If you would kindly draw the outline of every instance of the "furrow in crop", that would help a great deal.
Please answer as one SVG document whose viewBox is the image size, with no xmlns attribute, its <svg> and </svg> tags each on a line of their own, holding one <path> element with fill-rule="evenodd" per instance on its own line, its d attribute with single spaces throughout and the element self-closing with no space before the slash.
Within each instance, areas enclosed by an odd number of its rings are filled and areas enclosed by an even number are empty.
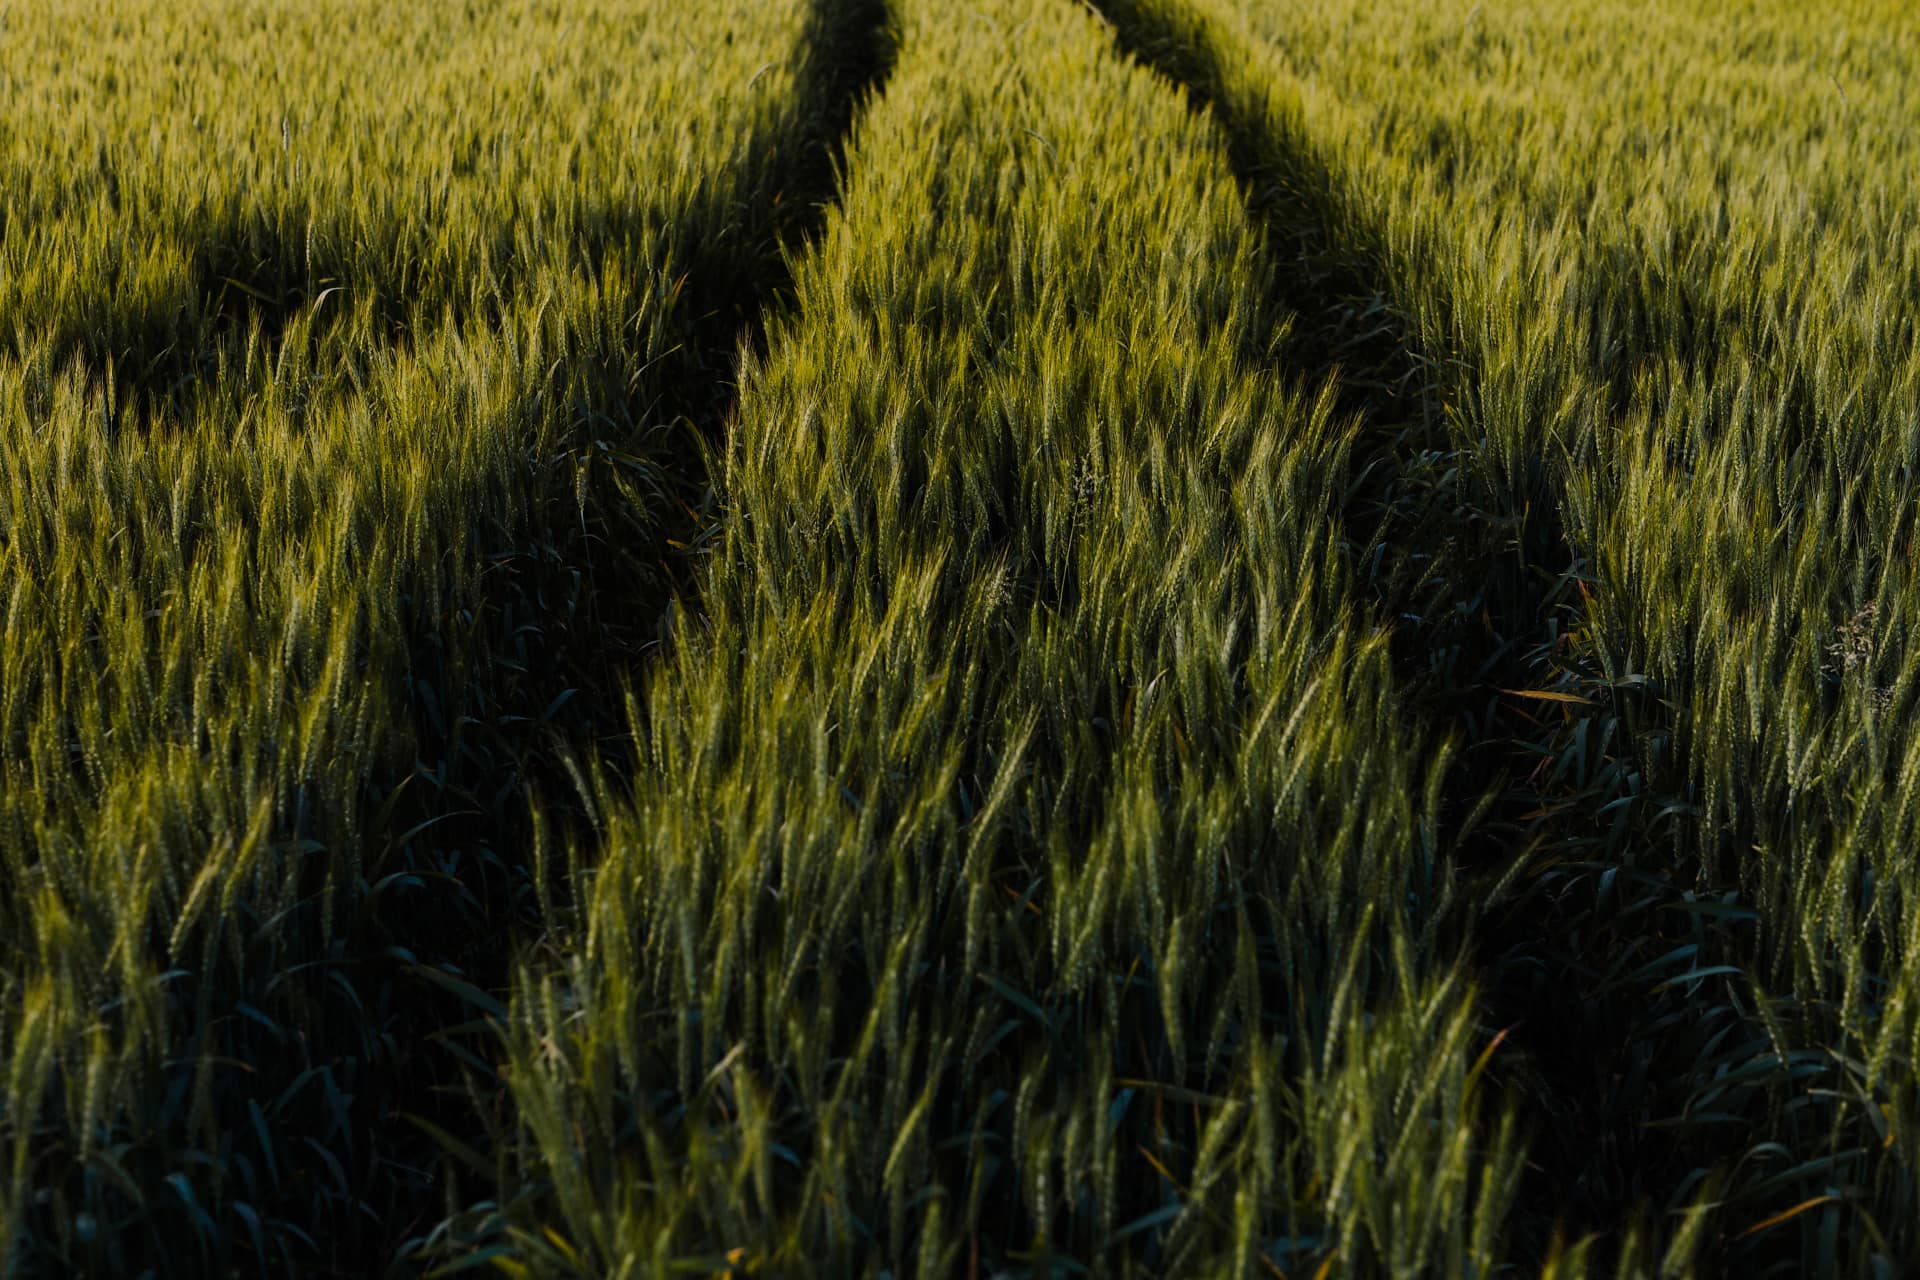
<svg viewBox="0 0 1920 1280">
<path fill-rule="evenodd" d="M 1443 787 L 1443 837 L 1482 886 L 1497 884 L 1519 857 L 1543 846 L 1561 853 L 1588 843 L 1593 809 L 1618 797 L 1618 765 L 1604 753 L 1576 779 L 1542 778 L 1563 733 L 1557 699 L 1581 696 L 1554 685 L 1551 658 L 1579 566 L 1560 523 L 1546 458 L 1531 449 L 1503 466 L 1490 465 L 1464 402 L 1478 390 L 1455 342 L 1443 340 L 1448 313 L 1421 315 L 1401 299 L 1378 228 L 1293 118 L 1222 62 L 1216 35 L 1181 6 L 1111 0 L 1100 4 L 1122 48 L 1182 86 L 1223 128 L 1250 207 L 1262 220 L 1281 295 L 1307 318 L 1308 339 L 1289 352 L 1297 368 L 1327 377 L 1362 423 L 1347 520 L 1363 534 L 1349 541 L 1356 570 L 1372 589 L 1376 616 L 1392 629 L 1397 669 L 1422 717 L 1449 732 L 1461 748 Z M 1560 1177 L 1529 1179 L 1527 1197 L 1548 1199 L 1546 1219 L 1583 1200 L 1595 1224 L 1620 1205 L 1594 1210 L 1592 1189 L 1574 1167 L 1600 1158 L 1630 1165 L 1646 1153 L 1610 1151 L 1594 1134 L 1625 1133 L 1619 1112 L 1603 1121 L 1580 1101 L 1600 1097 L 1582 1079 L 1595 1062 L 1610 1063 L 1624 1043 L 1598 1043 L 1637 1011 L 1594 1017 L 1595 985 L 1556 950 L 1554 982 L 1540 982 L 1534 940 L 1550 936 L 1560 923 L 1531 899 L 1521 908 L 1475 890 L 1461 896 L 1469 905 L 1449 927 L 1472 938 L 1492 988 L 1486 1016 L 1505 1033 L 1506 1053 L 1528 1064 L 1535 1162 L 1547 1160 Z M 1571 986 L 1587 998 L 1586 1018 L 1575 1037 L 1561 1007 L 1513 995 L 1504 975 L 1523 971 L 1525 991 L 1559 1002 Z M 1543 1235 L 1521 1247 L 1544 1249 Z"/>
<path fill-rule="evenodd" d="M 1489 988 L 1487 1016 L 1503 1028 L 1512 1074 L 1533 1125 L 1530 1154 L 1538 1173 L 1524 1184 L 1515 1247 L 1542 1257 L 1558 1232 L 1613 1229 L 1662 1178 L 1680 1179 L 1688 1165 L 1669 1134 L 1642 1127 L 1681 999 L 1626 975 L 1670 950 L 1699 947 L 1682 914 L 1665 923 L 1657 911 L 1681 896 L 1663 876 L 1626 870 L 1623 911 L 1595 911 L 1589 893 L 1492 892 L 1529 864 L 1569 862 L 1577 876 L 1616 867 L 1622 826 L 1604 815 L 1636 801 L 1640 763 L 1600 672 L 1572 669 L 1568 638 L 1584 566 L 1559 521 L 1561 499 L 1546 450 L 1554 430 L 1514 419 L 1515 393 L 1543 407 L 1574 393 L 1580 367 L 1545 357 L 1488 373 L 1489 345 L 1461 339 L 1475 306 L 1426 281 L 1405 285 L 1423 266 L 1395 249 L 1379 212 L 1360 205 L 1335 147 L 1307 133 L 1292 87 L 1233 41 L 1257 44 L 1220 9 L 1114 0 L 1102 5 L 1125 46 L 1208 102 L 1233 140 L 1238 170 L 1255 204 L 1283 222 L 1282 243 L 1309 265 L 1295 274 L 1312 288 L 1315 263 L 1342 263 L 1362 281 L 1317 294 L 1331 333 L 1350 333 L 1372 313 L 1422 389 L 1423 429 L 1382 432 L 1378 469 L 1387 517 L 1367 560 L 1387 567 L 1387 603 L 1402 669 L 1424 712 L 1462 742 L 1461 762 L 1445 783 L 1456 850 L 1479 874 L 1465 918 Z M 1389 403 L 1362 409 L 1390 424 L 1408 416 Z"/>
<path fill-rule="evenodd" d="M 718 529 L 706 459 L 723 445 L 737 406 L 736 362 L 764 345 L 767 320 L 790 303 L 792 262 L 818 233 L 835 193 L 841 146 L 858 108 L 884 82 L 893 52 L 880 0 L 810 0 L 793 57 L 793 101 L 778 131 L 754 142 L 753 167 L 738 184 L 711 183 L 699 191 L 651 276 L 666 292 L 644 365 L 589 370 L 588 390 L 569 407 L 570 433 L 547 452 L 536 515 L 497 533 L 476 605 L 443 628 L 469 632 L 456 661 L 431 637 L 416 649 L 415 733 L 434 788 L 458 792 L 455 802 L 398 821 L 401 828 L 460 809 L 471 840 L 497 848 L 521 848 L 531 841 L 529 799 L 589 836 L 590 818 L 574 804 L 576 758 L 618 767 L 627 681 L 668 633 L 662 614 L 697 606 L 697 570 Z M 469 939 L 504 983 L 507 952 L 492 935 Z M 658 209 L 632 216 L 659 221 Z"/>
<path fill-rule="evenodd" d="M 1179 6 L 1102 0 L 1094 6 L 1111 22 L 1119 47 L 1181 88 L 1192 106 L 1220 125 L 1250 212 L 1260 223 L 1278 302 L 1301 317 L 1275 352 L 1275 366 L 1307 381 L 1324 380 L 1340 407 L 1358 421 L 1354 475 L 1342 511 L 1351 559 L 1380 623 L 1390 631 L 1400 676 L 1431 718 L 1455 732 L 1465 751 L 1447 783 L 1447 835 L 1479 861 L 1499 860 L 1516 835 L 1500 823 L 1486 825 L 1485 803 L 1526 804 L 1512 783 L 1535 717 L 1500 690 L 1528 686 L 1564 595 L 1573 558 L 1546 483 L 1546 459 L 1534 451 L 1506 474 L 1492 472 L 1458 425 L 1465 411 L 1455 402 L 1465 382 L 1454 347 L 1435 338 L 1439 328 L 1404 301 L 1389 272 L 1378 232 L 1319 152 L 1233 100 L 1214 46 Z"/>
</svg>

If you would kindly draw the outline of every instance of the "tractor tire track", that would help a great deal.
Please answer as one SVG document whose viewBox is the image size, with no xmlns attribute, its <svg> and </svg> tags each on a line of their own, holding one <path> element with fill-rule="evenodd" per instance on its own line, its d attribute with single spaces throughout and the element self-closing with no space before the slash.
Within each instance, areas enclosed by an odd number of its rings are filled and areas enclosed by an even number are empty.
<svg viewBox="0 0 1920 1280">
<path fill-rule="evenodd" d="M 1122 49 L 1165 76 L 1222 127 L 1251 209 L 1265 229 L 1286 302 L 1303 317 L 1305 333 L 1281 355 L 1308 376 L 1333 380 L 1343 407 L 1362 421 L 1357 486 L 1345 510 L 1359 579 L 1369 583 L 1419 715 L 1465 746 L 1446 784 L 1443 842 L 1469 877 L 1467 916 L 1448 925 L 1475 960 L 1490 1028 L 1505 1035 L 1506 1070 L 1533 1123 L 1532 1158 L 1540 1176 L 1526 1181 L 1512 1226 L 1515 1249 L 1539 1261 L 1563 1232 L 1609 1231 L 1634 1218 L 1649 1195 L 1678 1183 L 1705 1153 L 1642 1123 L 1666 1101 L 1656 1096 L 1659 1060 L 1683 1060 L 1694 1039 L 1682 1029 L 1681 998 L 1635 972 L 1667 950 L 1700 940 L 1659 910 L 1682 897 L 1672 878 L 1629 868 L 1617 891 L 1632 907 L 1602 911 L 1611 872 L 1591 888 L 1620 845 L 1619 823 L 1609 836 L 1605 808 L 1640 800 L 1641 770 L 1627 722 L 1635 711 L 1598 671 L 1567 665 L 1563 633 L 1576 620 L 1582 561 L 1564 525 L 1548 459 L 1535 453 L 1513 468 L 1479 467 L 1442 407 L 1474 376 L 1455 353 L 1431 348 L 1421 335 L 1453 330 L 1454 316 L 1416 318 L 1395 294 L 1385 248 L 1336 175 L 1304 139 L 1274 136 L 1256 108 L 1232 95 L 1210 34 L 1153 2 L 1095 0 Z M 1531 854 L 1572 863 L 1565 875 L 1509 880 Z M 1555 703 L 1532 703 L 1508 691 L 1542 689 Z M 1601 386 L 1613 386 L 1615 371 L 1594 369 Z"/>
</svg>

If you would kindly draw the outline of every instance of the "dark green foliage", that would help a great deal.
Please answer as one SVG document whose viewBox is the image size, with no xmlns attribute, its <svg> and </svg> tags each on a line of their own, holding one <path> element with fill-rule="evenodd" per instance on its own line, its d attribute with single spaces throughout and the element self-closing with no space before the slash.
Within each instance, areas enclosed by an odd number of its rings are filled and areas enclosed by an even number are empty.
<svg viewBox="0 0 1920 1280">
<path fill-rule="evenodd" d="M 1890 1274 L 1915 1252 L 1915 835 L 1913 477 L 1920 383 L 1911 82 L 1920 26 L 1884 0 L 1811 16 L 1772 0 L 1723 7 L 1329 0 L 826 0 L 118 5 L 96 14 L 32 0 L 0 18 L 0 879 L 0 1257 L 20 1274 L 1019 1275 Z"/>
</svg>

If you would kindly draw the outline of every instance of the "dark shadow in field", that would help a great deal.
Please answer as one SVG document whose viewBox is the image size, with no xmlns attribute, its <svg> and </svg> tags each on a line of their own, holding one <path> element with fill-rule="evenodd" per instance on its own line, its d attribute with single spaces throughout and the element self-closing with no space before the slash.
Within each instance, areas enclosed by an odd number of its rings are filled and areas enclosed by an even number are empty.
<svg viewBox="0 0 1920 1280">
<path fill-rule="evenodd" d="M 696 607 L 702 548 L 719 519 L 705 467 L 708 447 L 719 447 L 735 413 L 739 354 L 763 346 L 768 318 L 791 299 L 791 266 L 822 228 L 836 193 L 845 144 L 860 110 L 882 91 L 895 54 L 884 0 L 813 0 L 798 82 L 803 106 L 796 135 L 776 142 L 785 164 L 760 197 L 773 203 L 690 220 L 727 229 L 717 241 L 682 246 L 676 307 L 686 338 L 646 380 L 644 402 L 615 370 L 599 404 L 577 406 L 584 429 L 565 457 L 545 461 L 555 471 L 543 515 L 515 534 L 504 530 L 472 624 L 480 639 L 457 669 L 441 650 L 420 650 L 414 709 L 422 762 L 413 779 L 421 810 L 388 824 L 402 831 L 433 823 L 409 858 L 431 865 L 453 853 L 476 872 L 471 895 L 440 895 L 438 915 L 409 924 L 485 991 L 505 991 L 515 943 L 541 929 L 533 888 L 534 803 L 544 816 L 549 849 L 571 841 L 592 848 L 592 820 L 580 805 L 571 760 L 620 772 L 631 749 L 623 692 L 661 642 L 669 604 Z M 428 1042 L 474 1016 L 457 1001 L 440 998 L 438 1012 L 421 1020 L 412 1041 L 431 1056 L 440 1094 L 416 1084 L 399 1110 L 420 1111 L 477 1146 L 489 1132 L 465 1091 L 473 1060 L 432 1049 Z M 614 480 L 612 458 L 643 447 L 652 468 L 657 519 L 637 521 L 631 498 Z M 490 1032 L 468 1039 L 477 1056 L 493 1053 Z M 443 1207 L 438 1188 L 420 1187 L 426 1207 Z M 417 1155 L 422 1165 L 445 1163 L 438 1146 Z M 412 1242 L 395 1236 L 381 1243 L 383 1256 Z M 455 691 L 444 706 L 433 689 Z"/>
<path fill-rule="evenodd" d="M 423 602 L 400 602 L 412 640 L 406 688 L 416 767 L 369 781 L 362 855 L 368 873 L 323 923 L 321 850 L 313 858 L 312 891 L 287 918 L 238 922 L 254 948 L 238 969 L 179 976 L 173 1020 L 183 1037 L 139 1112 L 148 1128 L 118 1151 L 115 1180 L 175 1197 L 137 1202 L 109 1191 L 120 1216 L 76 1258 L 49 1253 L 54 1199 L 29 1212 L 20 1262 L 28 1276 L 77 1267 L 106 1274 L 368 1276 L 419 1272 L 422 1242 L 456 1197 L 445 1171 L 489 1179 L 484 1152 L 504 1106 L 489 1019 L 499 1012 L 514 950 L 540 929 L 533 889 L 533 801 L 557 828 L 592 842 L 561 755 L 594 758 L 605 740 L 625 742 L 622 683 L 659 641 L 662 610 L 696 583 L 701 532 L 715 520 L 700 441 L 717 445 L 733 414 L 737 353 L 763 343 L 767 317 L 791 295 L 791 262 L 822 228 L 854 117 L 883 86 L 895 53 L 884 0 L 814 0 L 804 45 L 794 136 L 775 140 L 782 166 L 755 203 L 694 224 L 729 228 L 716 242 L 682 246 L 677 307 L 687 338 L 637 390 L 628 370 L 596 371 L 574 413 L 579 432 L 562 458 L 541 459 L 540 503 L 525 527 L 481 531 L 480 545 L 492 545 L 484 599 L 455 602 L 434 617 Z M 209 228 L 189 286 L 155 310 L 101 327 L 82 316 L 45 318 L 60 359 L 114 360 L 118 401 L 163 407 L 216 367 L 209 352 L 259 336 L 272 343 L 341 273 L 259 228 Z M 641 442 L 655 466 L 666 519 L 636 522 L 605 467 L 581 467 L 595 451 L 621 455 Z M 638 213 L 609 211 L 580 250 L 592 260 L 644 229 Z M 208 1124 L 189 1130 L 184 1101 L 204 1060 L 215 1061 Z M 397 292 L 379 312 L 397 343 L 421 314 Z M 284 849 L 299 850 L 311 831 L 276 832 Z M 620 540 L 637 529 L 650 540 L 637 551 Z"/>
<path fill-rule="evenodd" d="M 575 406 L 580 432 L 565 457 L 543 460 L 554 482 L 541 488 L 547 504 L 524 530 L 500 532 L 483 599 L 466 620 L 476 640 L 462 665 L 432 647 L 417 652 L 414 711 L 421 761 L 412 780 L 416 804 L 389 822 L 389 830 L 422 832 L 402 861 L 428 870 L 453 858 L 469 870 L 454 892 L 435 892 L 428 910 L 404 916 L 409 949 L 434 951 L 485 993 L 505 991 L 515 945 L 542 929 L 533 890 L 533 804 L 544 814 L 550 848 L 572 838 L 590 849 L 594 840 L 567 759 L 621 768 L 630 749 L 622 691 L 664 637 L 662 618 L 675 599 L 696 603 L 701 544 L 716 521 L 704 446 L 718 446 L 734 415 L 738 353 L 763 344 L 767 319 L 790 298 L 792 261 L 824 226 L 848 134 L 865 103 L 882 90 L 894 53 L 884 0 L 813 0 L 798 81 L 802 106 L 795 135 L 775 142 L 783 167 L 756 199 L 772 202 L 690 221 L 728 229 L 714 242 L 684 245 L 676 266 L 683 284 L 674 303 L 685 339 L 637 390 L 622 370 L 609 370 L 598 403 Z M 504 1104 L 500 1083 L 478 1065 L 495 1053 L 490 1032 L 467 1027 L 482 1011 L 385 963 L 378 981 L 407 986 L 413 1017 L 399 1044 L 409 1060 L 387 1112 L 417 1114 L 482 1150 Z M 389 1260 L 411 1248 L 448 1203 L 436 1177 L 401 1187 L 412 1215 L 383 1214 L 389 1232 L 366 1242 L 365 1259 Z M 656 518 L 638 521 L 630 493 L 614 481 L 615 457 L 642 451 L 649 461 Z M 409 1162 L 428 1171 L 448 1167 L 448 1145 L 413 1142 Z M 610 216 L 611 235 L 633 234 Z M 497 1114 L 477 1114 L 476 1099 Z"/>
<path fill-rule="evenodd" d="M 1609 1233 L 1666 1199 L 1691 1171 L 1744 1149 L 1744 1143 L 1692 1128 L 1649 1126 L 1686 1102 L 1662 1081 L 1685 1079 L 1706 1038 L 1725 1030 L 1728 1009 L 1696 1010 L 1659 957 L 1700 941 L 1705 915 L 1683 910 L 1680 868 L 1632 865 L 1651 822 L 1631 694 L 1582 669 L 1561 634 L 1577 619 L 1583 566 L 1562 525 L 1550 460 L 1533 455 L 1503 481 L 1448 429 L 1442 393 L 1471 379 L 1454 352 L 1424 349 L 1420 328 L 1387 284 L 1385 244 L 1307 141 L 1271 135 L 1268 122 L 1225 96 L 1223 66 L 1206 38 L 1128 0 L 1094 0 L 1124 51 L 1166 77 L 1221 126 L 1250 207 L 1263 230 L 1284 304 L 1300 316 L 1280 359 L 1309 381 L 1335 378 L 1341 407 L 1359 419 L 1354 486 L 1337 517 L 1348 531 L 1356 581 L 1367 587 L 1417 714 L 1461 746 L 1443 796 L 1442 845 L 1468 880 L 1459 893 L 1475 917 L 1451 928 L 1479 975 L 1490 1035 L 1504 1031 L 1499 1068 L 1532 1127 L 1531 1175 L 1522 1182 L 1510 1238 L 1537 1265 L 1559 1234 Z M 1631 382 L 1616 352 L 1594 352 L 1590 375 L 1620 394 Z M 1428 331 L 1452 332 L 1452 316 L 1428 317 Z M 1516 881 L 1493 893 L 1517 859 L 1525 863 Z"/>
</svg>

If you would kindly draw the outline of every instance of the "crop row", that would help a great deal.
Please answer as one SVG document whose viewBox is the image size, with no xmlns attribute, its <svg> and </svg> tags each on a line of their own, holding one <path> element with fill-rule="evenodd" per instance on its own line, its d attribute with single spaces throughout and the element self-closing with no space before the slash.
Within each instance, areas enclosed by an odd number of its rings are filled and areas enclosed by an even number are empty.
<svg viewBox="0 0 1920 1280">
<path fill-rule="evenodd" d="M 518 1128 L 502 1198 L 462 1224 L 481 1251 L 543 1274 L 659 1274 L 674 1268 L 849 1274 L 876 1267 L 931 1276 L 1085 1266 L 1110 1274 L 1250 1274 L 1340 1257 L 1359 1267 L 1491 1266 L 1520 1161 L 1511 1130 L 1474 1087 L 1485 1038 L 1439 922 L 1457 914 L 1432 822 L 1448 749 L 1402 716 L 1386 640 L 1358 609 L 1343 518 L 1356 440 L 1336 386 L 1278 364 L 1292 327 L 1216 128 L 1120 51 L 1088 10 L 996 0 L 961 12 L 915 0 L 898 5 L 899 64 L 854 133 L 841 203 L 796 276 L 796 306 L 743 374 L 740 409 L 717 477 L 726 514 L 699 602 L 645 688 L 641 764 L 595 789 L 604 836 L 574 950 L 558 970 L 522 972 L 511 1014 L 509 1070 Z"/>
</svg>

